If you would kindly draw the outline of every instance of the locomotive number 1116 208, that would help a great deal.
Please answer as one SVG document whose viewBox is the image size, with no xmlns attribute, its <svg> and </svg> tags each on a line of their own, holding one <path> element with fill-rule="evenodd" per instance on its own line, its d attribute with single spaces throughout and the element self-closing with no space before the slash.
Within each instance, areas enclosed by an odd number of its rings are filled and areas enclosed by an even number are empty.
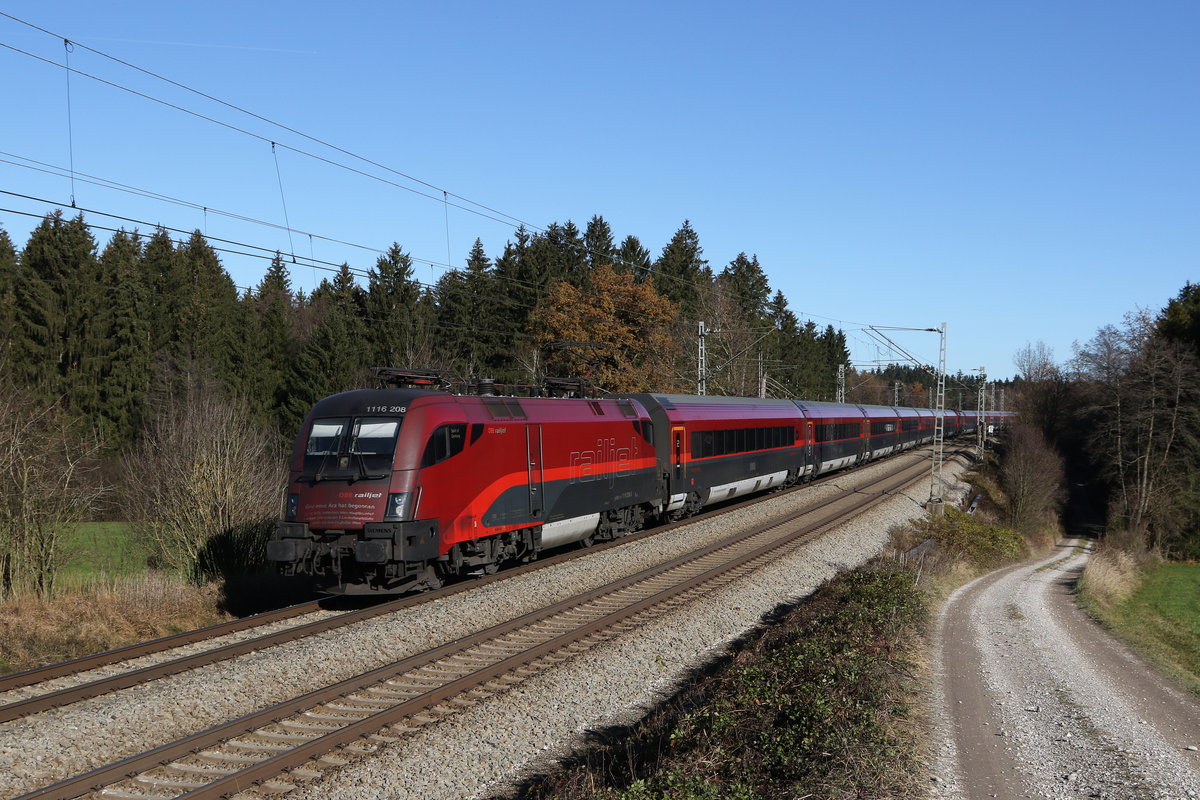
<svg viewBox="0 0 1200 800">
<path fill-rule="evenodd" d="M 367 414 L 376 413 L 401 414 L 406 413 L 408 407 L 397 405 L 391 406 L 381 405 L 376 406 L 366 406 L 364 410 Z"/>
</svg>

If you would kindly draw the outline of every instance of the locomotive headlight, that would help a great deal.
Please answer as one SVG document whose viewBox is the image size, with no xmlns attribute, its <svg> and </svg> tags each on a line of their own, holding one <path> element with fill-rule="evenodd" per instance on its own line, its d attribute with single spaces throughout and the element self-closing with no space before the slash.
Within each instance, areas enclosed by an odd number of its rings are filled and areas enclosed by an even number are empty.
<svg viewBox="0 0 1200 800">
<path fill-rule="evenodd" d="M 298 515 L 299 497 L 299 493 L 288 493 L 285 511 L 285 521 L 295 521 Z"/>
<path fill-rule="evenodd" d="M 387 521 L 403 521 L 407 519 L 411 509 L 411 503 L 412 493 L 406 492 L 401 493 L 389 493 L 384 519 Z"/>
</svg>

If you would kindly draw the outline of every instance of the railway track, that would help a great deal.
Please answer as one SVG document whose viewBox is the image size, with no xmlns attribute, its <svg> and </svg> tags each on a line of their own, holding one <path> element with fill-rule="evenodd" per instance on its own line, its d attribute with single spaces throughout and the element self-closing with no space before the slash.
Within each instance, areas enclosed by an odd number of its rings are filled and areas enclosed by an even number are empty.
<svg viewBox="0 0 1200 800">
<path fill-rule="evenodd" d="M 246 631 L 272 626 L 322 610 L 318 600 L 100 653 L 37 669 L 0 677 L 0 724 L 223 661 L 251 652 L 276 646 L 409 608 L 537 570 L 549 568 L 568 560 L 635 541 L 762 502 L 765 497 L 755 497 L 707 511 L 699 515 L 595 546 L 586 551 L 569 551 L 497 574 L 447 586 L 440 589 L 330 616 L 174 658 L 88 680 L 81 679 L 89 671 Z M 67 686 L 38 686 L 54 681 L 75 678 L 76 682 Z M 19 690 L 23 696 L 3 699 L 4 694 Z M 840 472 L 815 481 L 819 483 L 837 478 Z M 785 491 L 793 492 L 805 489 L 803 485 Z"/>
<path fill-rule="evenodd" d="M 277 781 L 266 788 L 280 789 L 314 777 L 372 747 L 372 742 L 398 739 L 462 708 L 471 707 L 547 668 L 744 576 L 779 553 L 872 506 L 899 489 L 927 475 L 927 463 L 918 462 L 891 473 L 873 486 L 813 504 L 801 511 L 662 564 L 474 634 L 96 770 L 27 794 L 23 798 L 73 798 L 101 790 L 104 797 L 223 797 L 263 781 Z M 406 600 L 422 602 L 428 595 Z"/>
</svg>

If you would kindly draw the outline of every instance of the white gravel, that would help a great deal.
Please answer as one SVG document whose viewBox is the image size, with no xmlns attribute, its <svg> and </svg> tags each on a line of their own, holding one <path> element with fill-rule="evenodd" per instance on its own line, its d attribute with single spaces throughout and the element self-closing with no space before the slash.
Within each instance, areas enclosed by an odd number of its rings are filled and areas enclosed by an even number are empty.
<svg viewBox="0 0 1200 800">
<path fill-rule="evenodd" d="M 661 535 L 575 561 L 338 630 L 50 712 L 0 725 L 0 798 L 10 798 L 434 646 L 666 560 L 753 524 L 781 506 L 799 506 L 915 456 L 906 454 L 769 503 Z M 296 793 L 308 798 L 461 797 L 488 794 L 549 756 L 569 752 L 586 730 L 637 718 L 696 665 L 760 622 L 764 612 L 808 594 L 840 569 L 862 563 L 883 548 L 890 526 L 921 514 L 929 485 L 919 483 L 910 495 L 892 499 L 820 541 L 804 547 L 757 573 L 754 580 L 706 597 L 703 608 L 690 607 L 645 626 L 638 634 L 604 644 L 492 702 L 443 721 L 386 750 L 381 757 L 348 766 Z M 947 473 L 957 475 L 962 465 L 948 460 Z"/>
<path fill-rule="evenodd" d="M 1036 563 L 1011 571 L 981 591 L 971 608 L 972 644 L 980 650 L 987 700 L 1000 727 L 995 732 L 1015 764 L 1029 798 L 1194 798 L 1200 796 L 1200 777 L 1180 747 L 1169 744 L 1152 722 L 1139 717 L 1130 684 L 1107 679 L 1053 610 L 1052 593 L 1060 590 L 1069 569 L 1078 569 L 1088 553 L 1080 550 L 1067 560 L 1058 552 Z M 957 765 L 972 755 L 956 753 L 948 715 L 943 711 L 945 749 L 938 756 L 937 796 L 954 798 L 970 796 Z M 1126 675 L 1145 673 L 1145 667 L 1130 657 Z M 973 586 L 969 584 L 950 597 L 948 605 Z M 1194 702 L 1179 694 L 1179 703 Z"/>
<path fill-rule="evenodd" d="M 588 732 L 634 722 L 675 691 L 692 669 L 719 656 L 730 643 L 758 625 L 769 611 L 806 596 L 839 571 L 861 564 L 878 553 L 887 543 L 889 528 L 924 513 L 921 503 L 928 498 L 928 484 L 919 484 L 909 494 L 890 500 L 818 541 L 800 548 L 755 573 L 753 580 L 730 587 L 643 626 L 636 634 L 599 645 L 559 668 L 535 677 L 491 703 L 455 715 L 394 745 L 388 745 L 373 757 L 347 766 L 287 796 L 307 800 L 492 797 L 510 792 L 522 778 L 553 766 L 553 762 L 586 745 Z M 727 529 L 742 524 L 723 520 L 695 527 Z M 960 464 L 947 462 L 947 475 L 957 475 L 963 470 Z M 960 502 L 963 486 L 948 495 L 948 502 Z M 707 535 L 689 525 L 690 536 Z M 837 481 L 857 480 L 859 473 Z M 790 498 L 780 498 L 779 503 L 798 502 Z"/>
</svg>

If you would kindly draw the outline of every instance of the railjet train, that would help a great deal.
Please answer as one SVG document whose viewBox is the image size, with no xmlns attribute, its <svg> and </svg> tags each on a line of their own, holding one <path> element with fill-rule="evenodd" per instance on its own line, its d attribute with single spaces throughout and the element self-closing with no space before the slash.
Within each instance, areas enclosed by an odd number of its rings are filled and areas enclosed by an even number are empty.
<svg viewBox="0 0 1200 800">
<path fill-rule="evenodd" d="M 502 564 L 532 561 L 542 551 L 572 543 L 588 545 L 638 531 L 651 521 L 684 518 L 713 503 L 778 487 L 876 459 L 934 440 L 935 412 L 930 409 L 768 399 L 640 393 L 597 397 L 525 397 L 458 394 L 418 387 L 353 390 L 318 401 L 302 425 L 293 450 L 284 517 L 268 544 L 267 555 L 285 574 L 314 576 L 321 591 L 336 594 L 398 593 L 435 587 L 452 577 L 494 573 Z M 975 433 L 979 424 L 1004 428 L 1014 415 L 1003 412 L 946 411 L 944 435 Z"/>
</svg>

